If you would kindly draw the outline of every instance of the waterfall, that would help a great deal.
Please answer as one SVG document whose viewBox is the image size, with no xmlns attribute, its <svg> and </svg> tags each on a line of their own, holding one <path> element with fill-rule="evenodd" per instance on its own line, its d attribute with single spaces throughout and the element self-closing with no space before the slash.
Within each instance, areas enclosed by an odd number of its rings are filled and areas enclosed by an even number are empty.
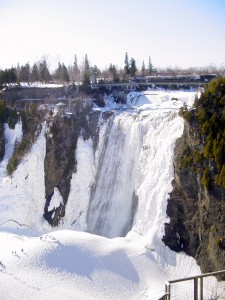
<svg viewBox="0 0 225 300">
<path fill-rule="evenodd" d="M 141 136 L 139 132 L 140 128 L 137 122 L 133 121 L 136 117 L 135 115 L 127 113 L 116 114 L 114 119 L 109 121 L 104 145 L 99 159 L 99 163 L 94 187 L 92 192 L 88 215 L 88 231 L 108 237 L 123 236 L 128 232 L 132 224 L 133 214 L 133 210 L 136 205 L 135 188 L 135 175 L 136 173 L 138 156 L 142 142 L 140 141 Z"/>
<path fill-rule="evenodd" d="M 130 231 L 137 233 L 142 236 L 149 232 L 152 233 L 163 227 L 162 215 L 165 216 L 166 201 L 171 188 L 171 183 L 173 176 L 173 151 L 176 139 L 182 134 L 183 126 L 182 120 L 178 115 L 178 111 L 173 109 L 161 109 L 157 110 L 151 109 L 135 109 L 116 113 L 113 119 L 109 121 L 103 148 L 101 152 L 97 169 L 97 174 L 91 196 L 87 219 L 87 230 L 90 232 L 112 238 L 113 237 L 124 236 Z"/>
</svg>

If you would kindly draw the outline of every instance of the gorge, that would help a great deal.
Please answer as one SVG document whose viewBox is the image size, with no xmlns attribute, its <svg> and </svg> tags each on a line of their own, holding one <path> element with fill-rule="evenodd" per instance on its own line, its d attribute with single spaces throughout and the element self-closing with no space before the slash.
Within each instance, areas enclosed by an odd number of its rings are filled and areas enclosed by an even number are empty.
<svg viewBox="0 0 225 300">
<path fill-rule="evenodd" d="M 222 238 L 224 231 L 224 201 L 214 213 L 222 212 L 218 219 L 219 227 L 214 219 L 219 234 L 210 236 L 212 251 L 204 251 L 209 246 L 199 242 L 199 236 L 195 229 L 190 229 L 186 219 L 198 212 L 200 206 L 207 205 L 207 211 L 211 214 L 210 206 L 214 199 L 208 198 L 196 206 L 199 193 L 206 194 L 204 187 L 187 169 L 183 171 L 189 174 L 178 172 L 180 159 L 179 155 L 182 143 L 187 142 L 194 143 L 191 138 L 194 134 L 179 114 L 179 110 L 183 105 L 190 109 L 197 96 L 195 92 L 146 91 L 141 93 L 130 93 L 126 105 L 115 104 L 109 97 L 105 97 L 106 107 L 101 109 L 87 107 L 81 112 L 70 116 L 43 109 L 37 112 L 39 118 L 36 135 L 30 147 L 9 176 L 7 174 L 7 165 L 15 154 L 16 147 L 23 142 L 24 134 L 23 118 L 19 118 L 11 130 L 7 122 L 3 125 L 4 137 L 1 143 L 6 146 L 0 167 L 1 192 L 0 203 L 0 221 L 2 230 L 16 230 L 19 224 L 23 224 L 22 229 L 31 228 L 37 235 L 48 234 L 57 230 L 70 230 L 89 233 L 107 238 L 108 243 L 119 240 L 117 251 L 125 241 L 129 241 L 134 248 L 138 247 L 145 260 L 154 260 L 157 266 L 152 269 L 154 274 L 159 273 L 155 290 L 151 279 L 148 283 L 148 274 L 142 271 L 145 284 L 141 283 L 133 294 L 137 296 L 144 289 L 148 289 L 143 295 L 153 296 L 158 290 L 158 286 L 168 277 L 193 275 L 201 271 L 192 257 L 188 257 L 185 253 L 196 258 L 203 271 L 211 271 L 224 269 L 224 250 L 214 243 L 217 236 Z M 132 293 L 127 293 L 117 299 L 128 299 Z M 188 199 L 190 207 L 186 208 L 185 203 Z M 191 223 L 190 227 L 198 226 L 198 223 Z M 180 253 L 176 254 L 164 244 Z M 204 255 L 204 260 L 199 253 L 200 249 Z M 115 264 L 124 263 L 115 259 Z M 210 228 L 214 224 L 209 224 L 204 227 Z M 202 234 L 205 229 L 201 222 Z M 224 195 L 223 189 L 218 195 Z M 181 138 L 184 130 L 183 142 Z M 131 279 L 134 285 L 136 280 Z M 199 219 L 198 214 L 194 218 Z"/>
</svg>

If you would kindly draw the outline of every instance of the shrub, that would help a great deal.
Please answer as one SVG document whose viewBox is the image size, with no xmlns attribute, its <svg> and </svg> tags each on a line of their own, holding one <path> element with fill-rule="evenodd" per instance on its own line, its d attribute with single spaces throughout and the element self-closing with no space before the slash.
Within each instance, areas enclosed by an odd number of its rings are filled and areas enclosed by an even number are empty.
<svg viewBox="0 0 225 300">
<path fill-rule="evenodd" d="M 217 174 L 215 178 L 215 182 L 217 185 L 222 187 L 225 188 L 225 165 L 224 163 L 219 174 Z"/>
<path fill-rule="evenodd" d="M 7 165 L 7 172 L 10 177 L 19 164 L 22 158 L 30 149 L 36 137 L 35 135 L 37 131 L 39 121 L 37 112 L 36 108 L 36 104 L 34 105 L 31 104 L 27 106 L 25 110 L 21 111 L 20 116 L 21 116 L 22 124 L 23 136 L 21 142 L 17 142 L 15 146 L 13 154 Z M 17 118 L 13 121 L 17 120 L 18 116 L 16 113 Z"/>
<path fill-rule="evenodd" d="M 199 164 L 201 164 L 202 160 L 203 159 L 202 154 L 201 154 L 196 150 L 195 149 L 193 154 L 194 158 L 194 163 Z"/>
<path fill-rule="evenodd" d="M 207 169 L 203 172 L 203 176 L 201 182 L 207 191 L 209 190 L 210 184 L 209 169 Z"/>
</svg>

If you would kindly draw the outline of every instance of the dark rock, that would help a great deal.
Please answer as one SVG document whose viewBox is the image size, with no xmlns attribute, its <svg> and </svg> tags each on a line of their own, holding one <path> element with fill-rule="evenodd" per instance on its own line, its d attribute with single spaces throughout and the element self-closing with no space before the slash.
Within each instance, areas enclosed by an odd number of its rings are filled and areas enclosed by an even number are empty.
<svg viewBox="0 0 225 300">
<path fill-rule="evenodd" d="M 0 124 L 0 162 L 1 162 L 4 156 L 5 152 L 5 144 L 4 129 L 4 124 Z"/>
<path fill-rule="evenodd" d="M 189 123 L 185 122 L 185 126 L 183 135 L 177 142 L 175 147 L 174 166 L 174 174 L 173 189 L 168 200 L 167 210 L 167 214 L 170 218 L 170 222 L 165 225 L 165 234 L 163 238 L 164 243 L 176 252 L 183 251 L 187 254 L 193 256 L 197 261 L 201 268 L 202 272 L 210 272 L 225 269 L 225 250 L 217 243 L 217 239 L 225 236 L 225 189 L 217 186 L 212 182 L 208 191 L 201 183 L 202 174 L 205 166 L 204 161 L 196 167 L 193 159 L 188 160 L 188 164 L 182 164 L 186 157 L 184 149 L 188 149 L 190 157 L 193 157 L 194 150 L 202 151 L 203 146 L 198 134 L 199 129 L 193 120 Z"/>
<path fill-rule="evenodd" d="M 99 125 L 98 126 L 99 120 L 100 112 L 95 112 L 89 109 L 86 109 L 76 116 L 72 116 L 68 119 L 58 115 L 54 119 L 50 129 L 50 134 L 47 135 L 46 140 L 45 174 L 46 203 L 44 210 L 44 218 L 53 226 L 57 226 L 64 216 L 70 190 L 70 184 L 72 175 L 76 170 L 77 160 L 76 162 L 75 152 L 79 135 L 82 134 L 83 139 L 87 139 L 91 138 L 93 142 L 94 148 L 96 148 L 98 143 Z M 63 203 L 59 207 L 49 211 L 48 210 L 49 205 L 54 192 L 54 187 L 57 187 L 63 199 Z"/>
</svg>

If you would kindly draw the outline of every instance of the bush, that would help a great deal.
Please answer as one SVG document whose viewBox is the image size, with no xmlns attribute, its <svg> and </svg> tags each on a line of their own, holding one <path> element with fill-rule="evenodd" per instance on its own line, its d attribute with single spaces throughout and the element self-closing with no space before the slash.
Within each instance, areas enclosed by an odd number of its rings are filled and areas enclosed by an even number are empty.
<svg viewBox="0 0 225 300">
<path fill-rule="evenodd" d="M 207 169 L 203 172 L 203 176 L 201 182 L 207 191 L 209 190 L 210 184 L 209 169 Z"/>
<path fill-rule="evenodd" d="M 215 182 L 217 185 L 222 187 L 225 188 L 225 165 L 224 163 L 219 174 L 217 174 L 215 178 Z"/>
<path fill-rule="evenodd" d="M 203 159 L 202 154 L 201 154 L 196 150 L 195 149 L 193 154 L 194 158 L 194 163 L 199 164 L 201 164 L 202 160 Z"/>
<path fill-rule="evenodd" d="M 36 137 L 35 135 L 37 131 L 39 122 L 38 116 L 36 108 L 36 104 L 31 104 L 27 106 L 25 110 L 21 111 L 20 115 L 21 115 L 22 124 L 23 136 L 21 142 L 17 142 L 15 146 L 13 154 L 7 165 L 7 172 L 10 177 L 19 164 L 24 155 L 29 151 Z M 13 119 L 14 121 L 18 119 L 18 115 L 16 114 L 17 118 Z"/>
</svg>

